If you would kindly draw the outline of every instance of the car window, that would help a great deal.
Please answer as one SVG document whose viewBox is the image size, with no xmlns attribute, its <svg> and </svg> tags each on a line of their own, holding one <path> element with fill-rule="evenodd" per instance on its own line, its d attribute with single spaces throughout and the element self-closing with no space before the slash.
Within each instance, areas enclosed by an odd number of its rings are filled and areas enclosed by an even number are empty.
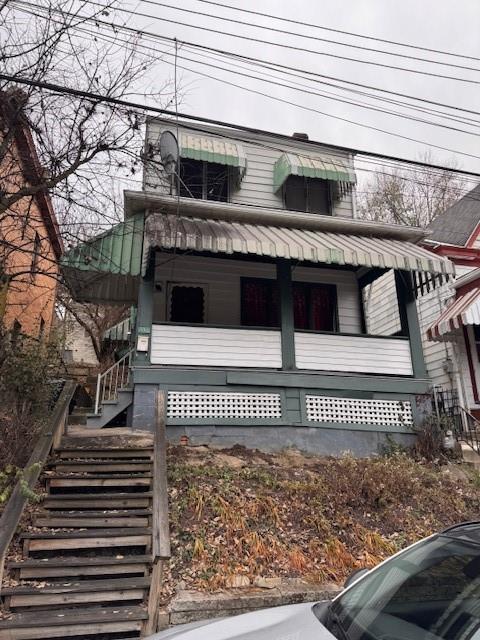
<svg viewBox="0 0 480 640">
<path fill-rule="evenodd" d="M 391 559 L 346 591 L 332 606 L 333 623 L 350 640 L 448 640 L 480 640 L 480 546 L 467 542 L 440 536 L 424 542 Z"/>
</svg>

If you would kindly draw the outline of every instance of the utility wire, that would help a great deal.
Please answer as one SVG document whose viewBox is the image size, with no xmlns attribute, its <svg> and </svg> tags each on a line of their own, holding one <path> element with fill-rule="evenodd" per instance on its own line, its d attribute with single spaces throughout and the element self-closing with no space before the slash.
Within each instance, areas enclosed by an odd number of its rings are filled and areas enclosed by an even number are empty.
<svg viewBox="0 0 480 640">
<path fill-rule="evenodd" d="M 145 4 L 156 6 L 186 13 L 190 15 L 196 15 L 226 22 L 269 31 L 282 34 L 330 44 L 352 48 L 377 54 L 381 54 L 404 58 L 418 62 L 440 65 L 469 71 L 480 72 L 479 68 L 473 67 L 437 60 L 433 60 L 416 56 L 383 50 L 350 43 L 348 43 L 277 28 L 271 25 L 262 25 L 237 19 L 180 7 L 164 3 L 157 0 L 139 0 Z M 274 15 L 269 18 L 277 19 Z M 257 16 L 263 14 L 255 12 Z M 125 11 L 131 11 L 126 9 Z"/>
<path fill-rule="evenodd" d="M 144 112 L 149 112 L 172 118 L 176 116 L 175 111 L 168 110 L 131 101 L 64 86 L 52 83 L 39 81 L 0 72 L 0 80 L 12 82 L 61 94 L 71 95 L 82 98 L 137 110 Z M 453 173 L 480 178 L 480 173 L 467 170 L 459 170 L 443 165 L 412 160 L 390 155 L 317 142 L 308 140 L 302 142 L 307 146 L 316 146 L 321 145 L 344 153 L 359 154 L 366 157 L 387 159 L 391 161 Z M 243 125 L 238 125 L 210 118 L 206 118 L 179 112 L 178 117 L 189 122 L 189 128 L 206 133 L 213 133 L 200 124 L 190 124 L 191 122 L 217 126 L 232 130 L 241 131 L 251 134 L 292 142 L 292 137 Z M 441 147 L 442 149 L 453 153 L 457 153 L 478 159 L 480 158 L 471 154 L 455 151 Z M 228 137 L 220 131 L 219 136 Z M 296 155 L 302 155 L 301 151 Z"/>
<path fill-rule="evenodd" d="M 352 86 L 413 100 L 423 103 L 475 115 L 480 115 L 480 111 L 477 111 L 416 96 L 390 90 L 345 79 L 318 73 L 310 70 L 285 65 L 272 61 L 259 59 L 234 52 L 216 48 L 185 40 L 176 39 L 179 45 L 186 45 L 193 48 L 215 53 L 224 56 L 262 66 L 267 65 L 268 68 L 296 72 L 303 74 L 302 78 L 307 75 L 309 80 L 337 88 L 339 85 L 330 85 L 325 80 L 345 83 Z M 112 28 L 115 32 L 119 30 L 134 34 L 140 37 L 173 42 L 175 39 L 158 33 L 142 30 L 112 22 L 104 21 L 92 16 L 91 20 L 97 25 L 101 25 Z M 20 0 L 10 0 L 17 5 L 22 5 L 31 7 L 33 11 L 32 15 L 38 15 L 38 7 L 31 3 Z M 58 13 L 73 15 L 63 10 L 54 10 Z M 344 90 L 354 91 L 346 87 L 338 87 Z M 87 16 L 82 17 L 88 20 Z"/>
<path fill-rule="evenodd" d="M 221 35 L 258 43 L 263 46 L 267 45 L 300 52 L 329 57 L 346 61 L 393 70 L 397 70 L 424 76 L 446 79 L 469 84 L 480 84 L 480 80 L 475 80 L 466 78 L 462 78 L 413 69 L 371 61 L 363 60 L 346 56 L 310 49 L 304 47 L 284 44 L 238 33 L 228 32 L 201 25 L 197 25 L 141 12 L 129 10 L 116 7 L 116 11 L 128 14 L 131 16 L 146 18 L 174 24 Z M 98 6 L 103 6 L 94 0 L 84 0 L 86 3 Z M 184 9 L 172 8 L 184 11 Z M 159 7 L 164 5 L 159 3 Z"/>
<path fill-rule="evenodd" d="M 259 16 L 287 23 L 295 24 L 324 31 L 336 33 L 353 37 L 381 42 L 387 44 L 439 54 L 477 61 L 480 61 L 480 58 L 468 55 L 462 54 L 416 45 L 396 41 L 338 29 L 300 21 L 289 18 L 282 17 L 253 10 L 241 8 L 220 2 L 216 2 L 212 0 L 196 0 L 199 2 L 206 4 L 234 10 L 238 12 Z"/>
</svg>

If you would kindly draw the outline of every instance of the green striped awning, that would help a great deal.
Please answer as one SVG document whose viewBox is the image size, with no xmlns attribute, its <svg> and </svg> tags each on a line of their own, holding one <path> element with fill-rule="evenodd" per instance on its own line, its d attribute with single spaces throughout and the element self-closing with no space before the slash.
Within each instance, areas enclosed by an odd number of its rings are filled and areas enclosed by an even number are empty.
<svg viewBox="0 0 480 640">
<path fill-rule="evenodd" d="M 60 262 L 62 273 L 72 293 L 77 300 L 94 301 L 101 300 L 106 301 L 127 302 L 136 300 L 137 279 L 142 270 L 142 262 L 144 219 L 144 214 L 137 214 L 124 222 L 117 224 L 109 230 L 86 241 L 67 251 L 62 257 Z"/>
<path fill-rule="evenodd" d="M 336 157 L 334 161 L 330 158 L 309 156 L 292 153 L 284 153 L 276 162 L 274 166 L 274 192 L 278 191 L 290 175 L 300 176 L 312 178 L 317 178 L 350 184 L 355 184 L 356 178 L 354 171 L 341 160 Z"/>
<path fill-rule="evenodd" d="M 180 157 L 220 164 L 238 168 L 241 180 L 245 174 L 247 165 L 247 159 L 242 145 L 234 141 L 216 137 L 197 135 L 189 133 L 182 133 L 180 136 Z"/>
</svg>

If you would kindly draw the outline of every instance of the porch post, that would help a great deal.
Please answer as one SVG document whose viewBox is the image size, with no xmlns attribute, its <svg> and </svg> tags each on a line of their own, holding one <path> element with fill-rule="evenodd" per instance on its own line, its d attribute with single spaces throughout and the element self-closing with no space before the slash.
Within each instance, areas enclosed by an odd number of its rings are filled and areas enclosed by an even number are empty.
<svg viewBox="0 0 480 640">
<path fill-rule="evenodd" d="M 155 255 L 150 256 L 146 272 L 144 276 L 140 278 L 138 297 L 137 316 L 136 321 L 135 364 L 144 364 L 149 363 L 149 355 L 151 347 L 151 331 L 153 316 L 154 278 L 154 273 Z M 137 349 L 140 337 L 148 338 L 148 351 L 138 351 Z"/>
<path fill-rule="evenodd" d="M 294 327 L 293 300 L 291 270 L 291 266 L 289 261 L 284 259 L 277 260 L 277 281 L 280 299 L 280 314 L 281 336 L 282 360 L 282 368 L 288 370 L 295 369 L 295 350 Z"/>
<path fill-rule="evenodd" d="M 402 334 L 409 337 L 412 365 L 414 377 L 419 378 L 427 378 L 427 373 L 424 358 L 420 326 L 419 326 L 417 310 L 412 277 L 411 273 L 407 271 L 395 271 L 395 279 L 400 319 Z"/>
</svg>

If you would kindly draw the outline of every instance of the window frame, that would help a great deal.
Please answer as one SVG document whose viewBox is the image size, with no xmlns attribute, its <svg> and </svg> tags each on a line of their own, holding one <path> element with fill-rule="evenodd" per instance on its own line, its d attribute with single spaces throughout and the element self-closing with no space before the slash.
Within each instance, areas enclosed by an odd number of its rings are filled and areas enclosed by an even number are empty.
<svg viewBox="0 0 480 640">
<path fill-rule="evenodd" d="M 33 280 L 37 272 L 37 269 L 40 257 L 40 253 L 42 248 L 42 241 L 39 234 L 36 230 L 35 233 L 33 243 L 32 260 L 30 268 L 30 274 Z"/>
<path fill-rule="evenodd" d="M 296 176 L 290 175 L 285 181 L 282 186 L 282 197 L 284 208 L 290 211 L 296 211 L 300 213 L 308 213 L 314 215 L 324 215 L 333 216 L 333 206 L 334 202 L 333 193 L 332 181 L 328 180 L 323 180 L 320 178 L 314 178 L 303 176 Z M 305 210 L 291 209 L 287 208 L 287 189 L 289 180 L 291 177 L 303 179 L 305 199 Z M 326 183 L 326 190 L 328 211 L 324 212 L 312 211 L 310 205 L 308 185 L 314 180 L 322 181 Z"/>
<path fill-rule="evenodd" d="M 179 324 L 190 325 L 204 325 L 208 324 L 209 292 L 209 286 L 205 283 L 190 282 L 178 281 L 180 282 L 172 281 L 168 281 L 166 288 L 166 315 L 165 313 L 166 322 L 177 325 Z M 198 323 L 190 322 L 184 323 L 171 320 L 171 314 L 172 292 L 175 287 L 192 288 L 198 288 L 203 290 L 203 323 Z"/>
<path fill-rule="evenodd" d="M 294 331 L 304 332 L 325 333 L 332 334 L 339 333 L 339 321 L 338 298 L 338 285 L 333 283 L 317 282 L 307 282 L 299 280 L 292 280 L 292 295 L 293 293 L 293 288 L 297 285 L 304 287 L 308 292 L 307 306 L 309 313 L 309 317 L 308 317 L 310 328 L 313 324 L 313 320 L 311 300 L 311 292 L 314 287 L 326 287 L 333 290 L 333 328 L 329 330 L 313 329 L 315 328 L 300 329 L 294 326 Z"/>
<path fill-rule="evenodd" d="M 180 196 L 189 198 L 214 202 L 231 202 L 231 197 L 233 189 L 233 174 L 232 167 L 228 165 L 223 165 L 220 163 L 209 162 L 204 160 L 199 160 L 188 158 L 184 159 L 180 158 L 179 168 L 180 186 Z M 215 165 L 224 169 L 226 173 L 226 200 L 218 199 L 208 198 L 208 165 Z M 201 199 L 181 192 L 185 191 L 192 193 L 183 180 L 184 176 L 182 174 L 182 165 L 186 160 L 189 163 L 199 163 L 199 169 L 201 169 L 202 191 Z"/>
<path fill-rule="evenodd" d="M 240 326 L 245 327 L 256 327 L 270 329 L 281 329 L 280 293 L 278 283 L 278 282 L 275 278 L 271 278 L 248 276 L 240 276 Z M 268 284 L 272 287 L 270 293 L 270 303 L 272 303 L 274 289 L 277 288 L 277 315 L 276 324 L 266 325 L 252 325 L 244 322 L 244 314 L 245 310 L 243 302 L 244 290 L 245 285 L 251 282 Z"/>
</svg>

